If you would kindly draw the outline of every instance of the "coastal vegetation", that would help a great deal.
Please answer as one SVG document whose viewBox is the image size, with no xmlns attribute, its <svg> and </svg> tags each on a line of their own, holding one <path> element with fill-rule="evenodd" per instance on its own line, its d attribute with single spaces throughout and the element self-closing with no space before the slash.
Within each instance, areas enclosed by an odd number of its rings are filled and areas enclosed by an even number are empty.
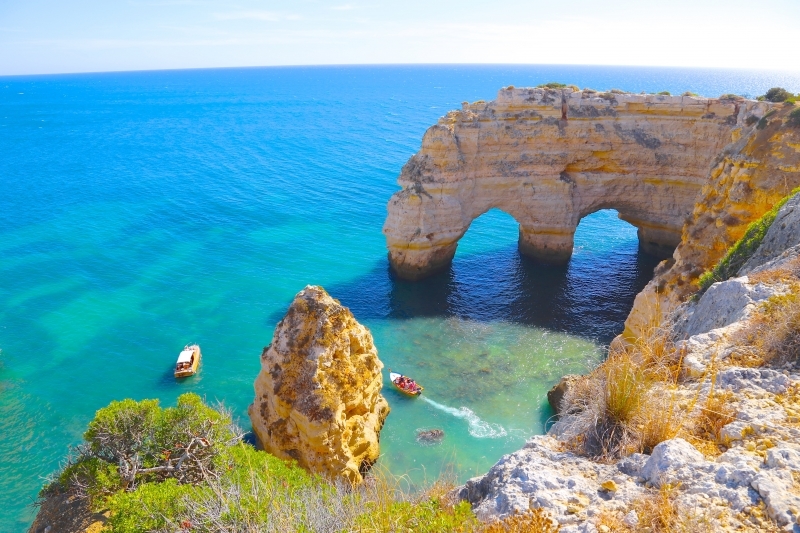
<svg viewBox="0 0 800 533">
<path fill-rule="evenodd" d="M 769 89 L 766 93 L 759 98 L 767 101 L 772 102 L 778 103 L 786 101 L 795 97 L 795 95 L 783 88 L 779 87 L 774 87 Z"/>
<path fill-rule="evenodd" d="M 243 442 L 241 431 L 223 406 L 209 407 L 197 394 L 181 394 L 175 407 L 162 408 L 156 400 L 118 400 L 99 410 L 67 464 L 41 492 L 39 505 L 45 505 L 48 499 L 67 492 L 86 502 L 87 511 L 106 514 L 105 531 L 120 533 L 192 531 L 218 533 L 231 531 L 286 532 L 339 531 L 379 532 L 402 531 L 429 532 L 531 532 L 554 533 L 559 529 L 541 509 L 484 525 L 478 521 L 467 502 L 457 502 L 450 494 L 455 485 L 443 478 L 421 489 L 378 468 L 360 485 L 330 482 Z"/>
<path fill-rule="evenodd" d="M 713 283 L 726 280 L 735 275 L 738 271 L 757 250 L 767 232 L 774 221 L 780 208 L 792 197 L 800 191 L 799 187 L 777 202 L 770 210 L 748 226 L 743 236 L 733 244 L 720 261 L 710 270 L 701 275 L 698 280 L 699 291 L 698 296 L 707 290 Z"/>
<path fill-rule="evenodd" d="M 800 128 L 800 108 L 790 111 L 789 117 L 787 121 L 787 125 L 797 128 Z"/>
</svg>

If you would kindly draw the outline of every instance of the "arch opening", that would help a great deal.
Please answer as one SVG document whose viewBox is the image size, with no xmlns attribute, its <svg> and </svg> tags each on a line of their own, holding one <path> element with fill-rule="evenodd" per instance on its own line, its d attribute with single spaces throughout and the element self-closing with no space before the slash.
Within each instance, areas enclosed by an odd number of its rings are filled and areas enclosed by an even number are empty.
<svg viewBox="0 0 800 533">
<path fill-rule="evenodd" d="M 517 244 L 518 239 L 517 235 L 519 224 L 513 216 L 499 208 L 492 208 L 473 220 L 458 243 L 455 258 L 487 253 L 512 246 Z"/>
</svg>

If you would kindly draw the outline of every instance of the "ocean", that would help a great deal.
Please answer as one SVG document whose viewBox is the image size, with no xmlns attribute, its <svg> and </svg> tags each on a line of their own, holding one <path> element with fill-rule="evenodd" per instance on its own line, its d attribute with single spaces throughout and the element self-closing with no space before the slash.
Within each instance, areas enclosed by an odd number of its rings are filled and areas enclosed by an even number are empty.
<svg viewBox="0 0 800 533">
<path fill-rule="evenodd" d="M 543 429 L 551 414 L 544 393 L 564 374 L 585 371 L 602 359 L 606 345 L 620 330 L 635 295 L 651 277 L 656 260 L 638 252 L 635 229 L 605 210 L 586 217 L 577 229 L 575 254 L 567 267 L 541 267 L 521 257 L 516 250 L 517 228 L 511 216 L 492 210 L 475 221 L 462 241 L 450 271 L 416 283 L 396 280 L 389 270 L 381 227 L 403 163 L 418 150 L 425 129 L 463 101 L 492 100 L 502 85 L 528 86 L 555 80 L 600 89 L 758 95 L 775 85 L 800 92 L 800 73 L 616 67 L 448 65 L 256 68 L 0 77 L 0 532 L 24 531 L 36 511 L 30 506 L 46 477 L 60 466 L 98 409 L 119 398 L 158 398 L 166 406 L 187 390 L 231 406 L 245 428 L 260 354 L 295 293 L 308 284 L 322 285 L 371 329 L 383 364 L 415 377 L 427 388 L 423 399 L 410 399 L 384 388 L 392 410 L 381 435 L 382 465 L 415 485 L 452 471 L 461 481 L 481 473 Z M 180 383 L 171 376 L 178 351 L 188 342 L 199 342 L 204 353 L 200 374 Z M 422 446 L 414 437 L 422 428 L 441 428 L 446 436 L 439 446 Z"/>
</svg>

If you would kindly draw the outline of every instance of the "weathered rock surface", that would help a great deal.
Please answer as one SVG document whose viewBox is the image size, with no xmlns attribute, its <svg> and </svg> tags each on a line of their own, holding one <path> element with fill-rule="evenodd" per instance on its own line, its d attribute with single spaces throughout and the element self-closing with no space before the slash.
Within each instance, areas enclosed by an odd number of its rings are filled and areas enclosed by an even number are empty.
<svg viewBox="0 0 800 533">
<path fill-rule="evenodd" d="M 371 334 L 365 327 L 357 322 L 350 311 L 328 295 L 321 287 L 308 286 L 294 298 L 287 313 L 276 328 L 272 342 L 261 354 L 261 370 L 255 382 L 255 400 L 248 410 L 256 435 L 266 450 L 279 457 L 296 460 L 304 468 L 332 479 L 343 479 L 353 483 L 362 481 L 362 475 L 379 457 L 379 433 L 389 410 L 388 404 L 381 394 L 383 365 L 378 358 Z"/>
<path fill-rule="evenodd" d="M 572 374 L 563 376 L 560 381 L 549 390 L 547 394 L 548 403 L 556 414 L 557 415 L 561 414 L 561 402 L 567 392 L 574 383 L 581 378 L 581 376 Z"/>
<path fill-rule="evenodd" d="M 712 330 L 725 327 L 748 317 L 760 302 L 766 300 L 779 292 L 775 288 L 762 283 L 751 284 L 747 277 L 732 278 L 727 281 L 713 284 L 704 294 L 696 305 L 687 305 L 676 322 L 674 332 L 677 338 L 684 338 L 708 332 Z"/>
<path fill-rule="evenodd" d="M 642 248 L 667 257 L 680 241 L 684 219 L 691 214 L 700 189 L 709 182 L 709 170 L 724 147 L 751 129 L 744 121 L 749 116 L 761 117 L 770 105 L 755 101 L 608 93 L 562 89 L 505 88 L 493 102 L 465 103 L 461 111 L 451 111 L 424 134 L 421 150 L 406 163 L 398 180 L 403 189 L 391 198 L 384 227 L 391 264 L 400 276 L 414 280 L 449 266 L 458 242 L 475 218 L 494 207 L 507 212 L 519 222 L 519 251 L 547 263 L 564 263 L 571 257 L 574 233 L 581 218 L 599 209 L 616 208 L 621 218 L 638 227 Z"/>
<path fill-rule="evenodd" d="M 599 531 L 600 517 L 613 514 L 636 531 L 635 502 L 665 485 L 672 486 L 680 513 L 691 518 L 700 531 L 769 531 L 780 530 L 800 532 L 800 360 L 776 368 L 735 366 L 731 355 L 741 348 L 737 333 L 748 325 L 768 297 L 792 289 L 787 277 L 798 275 L 786 265 L 797 265 L 782 247 L 796 248 L 799 237 L 792 221 L 800 215 L 800 202 L 791 200 L 780 214 L 781 224 L 772 226 L 752 259 L 742 268 L 761 275 L 770 282 L 754 282 L 746 275 L 715 284 L 696 301 L 685 302 L 673 314 L 684 371 L 684 379 L 673 392 L 676 404 L 684 410 L 683 419 L 692 420 L 712 390 L 722 393 L 735 416 L 720 430 L 716 452 L 706 455 L 682 438 L 673 438 L 656 445 L 650 456 L 636 453 L 608 465 L 572 454 L 560 440 L 557 423 L 548 435 L 532 438 L 523 449 L 502 458 L 486 475 L 469 480 L 458 494 L 472 503 L 481 519 L 490 520 L 534 507 L 544 507 L 566 533 Z"/>
<path fill-rule="evenodd" d="M 720 153 L 695 203 L 694 208 L 683 228 L 681 240 L 671 260 L 656 269 L 656 276 L 637 296 L 626 323 L 625 337 L 637 337 L 649 327 L 661 324 L 687 296 L 696 290 L 695 282 L 701 274 L 715 265 L 733 243 L 743 236 L 749 224 L 763 215 L 800 183 L 800 129 L 788 126 L 785 122 L 793 107 L 778 106 L 767 120 L 766 128 L 745 128 L 740 139 Z M 787 218 L 789 207 L 776 228 L 787 227 L 782 241 L 771 236 L 755 262 L 786 252 L 784 246 L 792 242 L 797 243 L 797 215 Z M 749 273 L 754 265 L 749 263 L 739 274 Z"/>
<path fill-rule="evenodd" d="M 88 499 L 69 493 L 57 493 L 48 495 L 40 507 L 36 517 L 28 532 L 33 533 L 101 533 L 107 521 L 108 513 L 96 513 L 92 511 Z"/>
</svg>

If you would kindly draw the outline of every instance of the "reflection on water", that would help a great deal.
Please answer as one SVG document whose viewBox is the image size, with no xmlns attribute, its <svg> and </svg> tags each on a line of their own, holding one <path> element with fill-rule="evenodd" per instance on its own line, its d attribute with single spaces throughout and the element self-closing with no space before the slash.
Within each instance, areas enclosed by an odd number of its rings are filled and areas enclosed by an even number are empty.
<svg viewBox="0 0 800 533">
<path fill-rule="evenodd" d="M 541 266 L 521 256 L 515 247 L 516 223 L 504 213 L 490 212 L 475 223 L 463 240 L 450 271 L 413 283 L 394 278 L 385 261 L 364 277 L 346 285 L 327 288 L 371 328 L 382 360 L 387 367 L 411 376 L 426 388 L 421 398 L 410 398 L 394 390 L 386 377 L 384 393 L 393 409 L 381 435 L 383 462 L 396 474 L 406 474 L 415 483 L 437 476 L 442 468 L 454 472 L 461 481 L 485 471 L 504 454 L 519 449 L 528 437 L 541 433 L 552 413 L 546 402 L 546 391 L 564 374 L 585 372 L 603 359 L 603 347 L 621 330 L 636 293 L 647 283 L 658 260 L 640 252 L 634 228 L 618 220 L 614 211 L 602 211 L 586 218 L 576 234 L 576 248 L 570 264 L 562 267 Z M 415 437 L 418 427 L 445 431 L 440 445 L 431 446 Z"/>
<path fill-rule="evenodd" d="M 491 211 L 477 220 L 459 245 L 459 250 L 450 270 L 413 283 L 399 279 L 390 272 L 387 261 L 382 261 L 367 275 L 349 284 L 328 287 L 329 291 L 349 307 L 360 320 L 386 318 L 402 320 L 423 317 L 455 317 L 484 322 L 501 320 L 563 332 L 606 344 L 621 331 L 635 296 L 651 278 L 658 260 L 639 250 L 635 228 L 617 219 L 616 211 L 604 210 L 586 217 L 581 223 L 575 236 L 575 251 L 568 265 L 557 267 L 540 265 L 518 253 L 516 246 L 516 223 L 507 215 L 498 211 Z M 461 248 L 485 249 L 493 244 L 495 249 L 489 252 L 462 253 Z M 276 323 L 282 315 L 275 314 Z"/>
</svg>

